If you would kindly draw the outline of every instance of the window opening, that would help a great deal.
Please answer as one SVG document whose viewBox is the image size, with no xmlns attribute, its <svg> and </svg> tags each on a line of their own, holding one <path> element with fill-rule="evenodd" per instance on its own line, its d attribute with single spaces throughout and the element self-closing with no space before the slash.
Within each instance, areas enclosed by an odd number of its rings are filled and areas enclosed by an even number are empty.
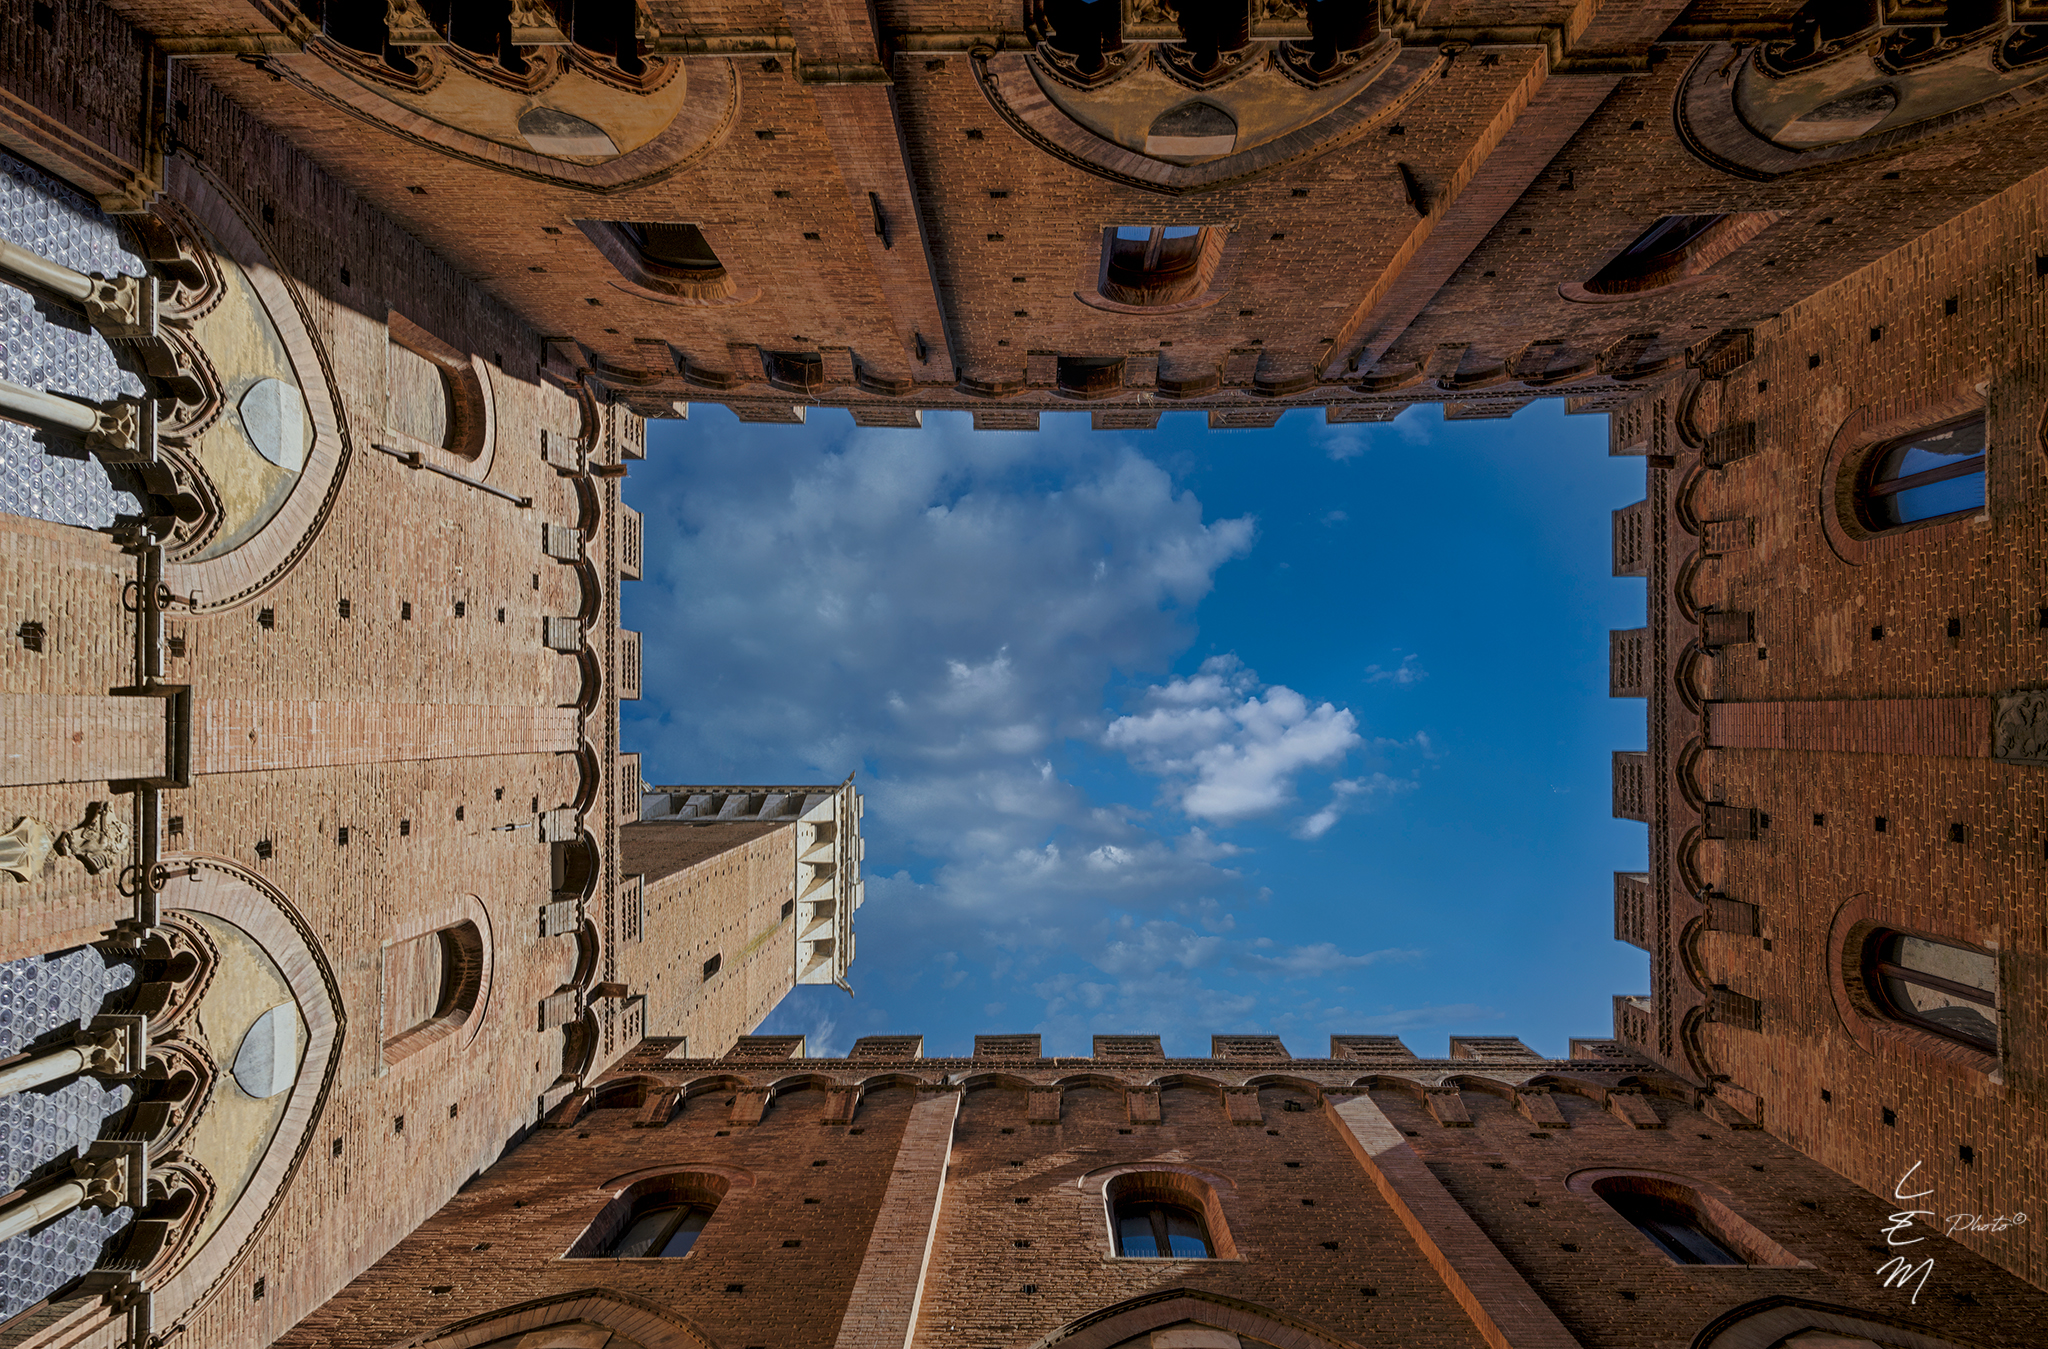
<svg viewBox="0 0 2048 1349">
<path fill-rule="evenodd" d="M 1981 510 L 1985 503 L 1987 426 L 1981 413 L 1883 446 L 1870 456 L 1858 493 L 1858 505 L 1867 527 L 1883 530 L 1964 515 Z"/>
<path fill-rule="evenodd" d="M 1996 958 L 1992 953 L 1882 929 L 1866 942 L 1865 977 L 1869 992 L 1882 1011 L 1896 1019 L 1916 1025 L 1947 1039 L 1995 1054 L 1998 1048 Z"/>
<path fill-rule="evenodd" d="M 1725 213 L 1670 215 L 1657 221 L 1586 283 L 1586 290 L 1599 294 L 1621 294 L 1650 289 L 1674 282 L 1684 276 L 1689 256 L 1714 226 L 1729 218 Z"/>
<path fill-rule="evenodd" d="M 1126 225 L 1112 228 L 1105 250 L 1101 290 L 1103 297 L 1120 304 L 1151 307 L 1175 304 L 1196 298 L 1206 289 L 1221 245 L 1216 231 L 1207 227 Z"/>
<path fill-rule="evenodd" d="M 1118 1255 L 1139 1258 L 1214 1258 L 1207 1231 L 1199 1215 L 1181 1206 L 1155 1201 L 1138 1200 L 1120 1203 L 1117 1207 Z"/>
<path fill-rule="evenodd" d="M 636 1214 L 606 1254 L 615 1258 L 679 1258 L 689 1253 L 713 1212 L 710 1206 L 691 1203 L 659 1203 Z"/>
<path fill-rule="evenodd" d="M 669 223 L 629 223 L 618 225 L 619 230 L 634 244 L 647 264 L 688 274 L 694 279 L 702 279 L 705 273 L 723 273 L 723 265 L 699 228 L 691 224 Z"/>
<path fill-rule="evenodd" d="M 1620 1186 L 1601 1184 L 1594 1187 L 1599 1196 L 1676 1263 L 1698 1265 L 1739 1265 L 1747 1263 L 1724 1246 L 1704 1229 L 1690 1207 L 1672 1198 Z"/>
</svg>

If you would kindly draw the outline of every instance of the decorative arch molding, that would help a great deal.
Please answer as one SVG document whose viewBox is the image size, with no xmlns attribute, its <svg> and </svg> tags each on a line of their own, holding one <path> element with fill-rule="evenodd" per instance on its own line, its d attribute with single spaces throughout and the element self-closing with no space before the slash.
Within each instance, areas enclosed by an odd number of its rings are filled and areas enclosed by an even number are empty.
<svg viewBox="0 0 2048 1349">
<path fill-rule="evenodd" d="M 661 1078 L 646 1074 L 635 1074 L 628 1076 L 608 1079 L 594 1086 L 587 1106 L 588 1110 L 615 1108 L 636 1108 L 645 1105 L 651 1096 L 667 1089 L 667 1083 Z"/>
<path fill-rule="evenodd" d="M 1862 950 L 1865 942 L 1881 928 L 1910 932 L 1937 941 L 1960 941 L 1997 953 L 2002 945 L 1996 932 L 1985 931 L 1959 913 L 1956 930 L 1934 934 L 1888 921 L 1888 906 L 1868 890 L 1851 896 L 1836 909 L 1826 940 L 1826 981 L 1839 1026 L 1858 1047 L 1873 1056 L 1895 1051 L 1951 1064 L 1970 1071 L 1967 1081 L 2001 1089 L 2005 1080 L 2000 1056 L 1969 1047 L 1883 1015 L 1865 987 L 1862 974 Z"/>
<path fill-rule="evenodd" d="M 1343 1349 L 1344 1341 L 1308 1323 L 1252 1303 L 1201 1290 L 1174 1287 L 1113 1305 L 1072 1321 L 1029 1345 L 1029 1349 L 1108 1349 L 1151 1331 L 1183 1321 L 1194 1321 L 1253 1338 L 1281 1349 Z"/>
<path fill-rule="evenodd" d="M 1282 1072 L 1253 1074 L 1245 1080 L 1244 1086 L 1255 1089 L 1274 1088 L 1300 1091 L 1309 1096 L 1314 1103 L 1314 1108 L 1320 1109 L 1324 1103 L 1322 1085 L 1305 1078 Z"/>
<path fill-rule="evenodd" d="M 307 53 L 271 57 L 264 66 L 314 97 L 371 126 L 453 158 L 499 172 L 597 194 L 623 193 L 656 182 L 698 162 L 726 139 L 740 111 L 740 81 L 731 60 L 696 58 L 673 76 L 688 81 L 674 118 L 659 135 L 626 153 L 595 163 L 546 155 L 502 143 L 457 128 L 408 107 L 347 73 L 343 63 L 332 61 L 314 44 Z"/>
<path fill-rule="evenodd" d="M 434 445 L 396 431 L 387 412 L 386 432 L 402 436 L 405 445 L 441 467 L 480 479 L 487 479 L 495 458 L 497 411 L 491 367 L 479 355 L 465 353 L 395 309 L 387 311 L 388 343 L 422 359 L 442 375 L 448 414 L 448 432 L 445 444 Z M 387 403 L 397 391 L 387 390 Z"/>
<path fill-rule="evenodd" d="M 1996 120 L 2035 105 L 2048 93 L 2048 73 L 1989 92 L 1984 99 L 1888 130 L 1805 149 L 1791 148 L 1765 137 L 1749 124 L 1738 105 L 1744 81 L 1755 81 L 1766 86 L 1784 77 L 1764 71 L 1757 62 L 1761 47 L 1717 43 L 1703 48 L 1683 78 L 1674 100 L 1674 121 L 1678 137 L 1694 155 L 1723 172 L 1754 181 L 1769 181 L 1792 173 L 1900 151 L 1963 126 Z M 1901 82 L 1913 79 L 1912 72 L 1899 72 L 1893 77 Z"/>
<path fill-rule="evenodd" d="M 1593 1202 L 1608 1203 L 1607 1194 L 1619 1190 L 1666 1200 L 1690 1211 L 1718 1241 L 1752 1267 L 1813 1268 L 1812 1263 L 1798 1257 L 1744 1218 L 1728 1202 L 1734 1196 L 1711 1182 L 1664 1171 L 1628 1166 L 1586 1168 L 1571 1173 L 1564 1182 L 1567 1189 Z"/>
<path fill-rule="evenodd" d="M 669 1309 L 622 1291 L 584 1288 L 516 1305 L 450 1325 L 424 1340 L 414 1337 L 392 1342 L 388 1349 L 471 1349 L 518 1334 L 581 1322 L 597 1324 L 645 1349 L 718 1349 L 717 1343 L 707 1332 Z"/>
<path fill-rule="evenodd" d="M 1997 462 L 2002 456 L 2001 448 L 1987 436 L 1986 500 L 1982 512 L 1964 518 L 1944 517 L 1881 531 L 1867 529 L 1857 520 L 1855 502 L 1858 473 L 1872 450 L 1920 430 L 1988 411 L 1988 382 L 1965 378 L 1935 393 L 1895 405 L 1864 404 L 1851 413 L 1836 430 L 1814 486 L 1816 505 L 1829 547 L 1842 562 L 1855 566 L 1902 560 L 1931 538 L 1952 537 L 1989 518 L 1996 502 Z"/>
<path fill-rule="evenodd" d="M 1219 1173 L 1183 1163 L 1160 1161 L 1119 1163 L 1087 1172 L 1075 1178 L 1073 1185 L 1083 1191 L 1104 1191 L 1119 1176 L 1136 1173 L 1171 1173 L 1189 1177 L 1219 1191 L 1234 1191 L 1238 1188 L 1235 1181 Z"/>
<path fill-rule="evenodd" d="M 1267 174 L 1321 154 L 1359 136 L 1396 114 L 1427 85 L 1427 80 L 1447 59 L 1435 50 L 1403 47 L 1386 38 L 1386 49 L 1375 57 L 1374 69 L 1358 77 L 1362 87 L 1356 95 L 1308 125 L 1256 147 L 1200 164 L 1178 164 L 1145 155 L 1104 138 L 1064 112 L 1042 88 L 1029 55 L 1019 52 L 992 53 L 986 47 L 970 53 L 979 86 L 995 112 L 1020 135 L 1046 153 L 1097 176 L 1130 187 L 1170 196 L 1216 189 Z"/>
<path fill-rule="evenodd" d="M 1690 1349 L 1771 1349 L 1787 1337 L 1811 1328 L 1849 1336 L 1861 1336 L 1898 1349 L 1975 1349 L 1975 1342 L 1943 1336 L 1874 1312 L 1782 1296 L 1762 1299 L 1731 1309 L 1712 1320 L 1690 1341 Z"/>
<path fill-rule="evenodd" d="M 175 890 L 176 908 L 222 920 L 241 930 L 274 962 L 287 981 L 308 1037 L 298 1072 L 277 1125 L 253 1171 L 210 1236 L 154 1295 L 159 1317 L 167 1323 L 198 1304 L 236 1262 L 275 1209 L 312 1144 L 314 1129 L 332 1090 L 347 1026 L 347 1011 L 337 979 L 315 931 L 284 894 L 262 878 L 225 859 L 201 855 L 165 857 L 167 863 L 192 865 L 195 874 Z"/>
<path fill-rule="evenodd" d="M 295 566 L 323 529 L 341 489 L 352 454 L 352 444 L 327 351 L 313 335 L 317 326 L 297 283 L 273 265 L 259 233 L 228 188 L 203 167 L 176 153 L 165 160 L 165 195 L 182 206 L 241 269 L 266 312 L 298 383 L 315 437 L 294 483 L 278 510 L 245 541 L 222 555 L 200 562 L 166 563 L 163 580 L 174 592 L 194 597 L 193 614 L 215 614 L 248 601 L 273 585 Z"/>
<path fill-rule="evenodd" d="M 728 1194 L 734 1189 L 752 1189 L 756 1183 L 754 1172 L 720 1163 L 708 1163 L 682 1159 L 674 1162 L 640 1168 L 609 1179 L 595 1188 L 618 1195 L 637 1183 L 679 1173 L 703 1173 L 718 1176 L 725 1182 Z"/>
</svg>

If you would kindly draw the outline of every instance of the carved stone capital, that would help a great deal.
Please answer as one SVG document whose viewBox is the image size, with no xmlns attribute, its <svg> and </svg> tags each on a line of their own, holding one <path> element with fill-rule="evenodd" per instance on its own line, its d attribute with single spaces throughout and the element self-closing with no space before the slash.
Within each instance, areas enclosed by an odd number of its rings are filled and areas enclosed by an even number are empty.
<svg viewBox="0 0 2048 1349">
<path fill-rule="evenodd" d="M 82 302 L 87 319 L 102 336 L 110 340 L 127 341 L 156 337 L 158 326 L 157 282 L 153 276 L 108 275 L 91 273 L 92 289 Z"/>
</svg>

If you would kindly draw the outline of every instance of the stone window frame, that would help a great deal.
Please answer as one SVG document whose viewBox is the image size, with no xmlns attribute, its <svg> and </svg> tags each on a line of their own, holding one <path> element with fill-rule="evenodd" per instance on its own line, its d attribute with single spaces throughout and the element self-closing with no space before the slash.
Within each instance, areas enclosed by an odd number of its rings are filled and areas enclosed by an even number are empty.
<svg viewBox="0 0 2048 1349">
<path fill-rule="evenodd" d="M 1605 1210 L 1663 1263 L 1692 1273 L 1714 1270 L 1743 1270 L 1755 1268 L 1814 1268 L 1812 1262 L 1801 1259 L 1739 1214 L 1731 1204 L 1733 1196 L 1716 1185 L 1674 1173 L 1639 1167 L 1594 1167 L 1577 1171 L 1565 1178 L 1566 1189 Z M 1671 1258 L 1608 1200 L 1600 1189 L 1616 1185 L 1620 1188 L 1656 1197 L 1686 1210 L 1696 1226 L 1742 1262 L 1729 1265 L 1685 1264 Z"/>
<path fill-rule="evenodd" d="M 601 1188 L 610 1195 L 558 1260 L 601 1260 L 630 1264 L 652 1261 L 688 1260 L 700 1249 L 728 1195 L 736 1188 L 752 1188 L 752 1178 L 724 1167 L 682 1162 L 636 1172 L 606 1182 Z M 708 1207 L 712 1212 L 692 1249 L 681 1257 L 659 1256 L 621 1257 L 606 1253 L 640 1212 L 657 1206 L 677 1202 Z"/>
<path fill-rule="evenodd" d="M 393 448 L 417 455 L 423 460 L 479 480 L 487 477 L 495 457 L 496 405 L 488 364 L 481 358 L 458 349 L 395 309 L 386 316 L 387 346 L 386 412 L 382 434 Z M 391 384 L 388 374 L 388 350 L 396 346 L 426 361 L 442 374 L 449 421 L 447 444 L 435 445 L 396 429 L 390 416 Z"/>
<path fill-rule="evenodd" d="M 1902 559 L 1935 538 L 1952 545 L 1969 531 L 1988 527 L 1997 499 L 1998 470 L 2003 457 L 1999 437 L 2006 424 L 1991 409 L 1990 381 L 1960 382 L 1889 411 L 1870 403 L 1854 409 L 1836 428 L 1814 487 L 1816 506 L 1831 552 L 1848 565 L 1865 565 Z M 1985 503 L 1978 511 L 1957 513 L 1874 531 L 1862 522 L 1858 508 L 1861 480 L 1873 457 L 1898 444 L 1902 439 L 1980 415 L 1986 420 Z"/>
<path fill-rule="evenodd" d="M 1859 1047 L 1876 1056 L 1893 1049 L 1920 1059 L 1961 1068 L 1994 1085 L 2004 1085 L 2003 1063 L 2010 1041 L 2002 1021 L 2008 1002 L 2003 993 L 2009 967 L 1998 939 L 1970 925 L 1967 931 L 1933 932 L 1914 922 L 1895 918 L 1874 894 L 1866 892 L 1852 896 L 1838 908 L 1827 937 L 1828 987 L 1839 1022 Z M 1999 964 L 2000 1050 L 1995 1054 L 1892 1016 L 1869 991 L 1864 970 L 1864 952 L 1870 940 L 1880 932 L 1894 932 L 1952 945 L 1966 946 L 1991 954 Z"/>
<path fill-rule="evenodd" d="M 1201 232 L 1195 271 L 1200 284 L 1188 298 L 1159 304 L 1133 304 L 1109 297 L 1109 265 L 1119 229 L 1127 228 L 1155 228 L 1188 227 L 1191 221 L 1163 222 L 1155 226 L 1128 221 L 1100 226 L 1097 250 L 1080 275 L 1074 297 L 1086 306 L 1111 313 L 1142 316 L 1188 313 L 1212 307 L 1221 301 L 1225 288 L 1224 280 L 1239 249 L 1238 230 L 1226 224 L 1193 224 Z"/>
<path fill-rule="evenodd" d="M 379 953 L 378 983 L 379 1075 L 389 1071 L 437 1043 L 458 1040 L 466 1047 L 480 1032 L 489 1008 L 494 979 L 494 945 L 489 911 L 478 896 L 468 894 L 460 906 L 451 905 L 382 942 Z M 387 997 L 386 966 L 389 950 L 404 943 L 431 936 L 441 937 L 444 983 L 435 1015 L 416 1025 L 383 1035 L 383 1017 Z"/>
<path fill-rule="evenodd" d="M 1153 1162 L 1115 1165 L 1076 1178 L 1077 1188 L 1099 1191 L 1108 1259 L 1160 1264 L 1186 1260 L 1237 1261 L 1245 1258 L 1238 1247 L 1219 1195 L 1237 1186 L 1227 1178 L 1199 1168 L 1176 1164 Z M 1211 1251 L 1208 1257 L 1122 1256 L 1117 1231 L 1117 1205 L 1128 1199 L 1143 1199 L 1175 1204 L 1194 1211 L 1202 1218 Z"/>
<path fill-rule="evenodd" d="M 1702 284 L 1711 279 L 1708 273 L 1726 258 L 1748 245 L 1785 214 L 1777 211 L 1728 211 L 1701 233 L 1685 242 L 1664 265 L 1626 282 L 1603 282 L 1598 278 L 1658 225 L 1676 213 L 1661 216 L 1622 247 L 1611 252 L 1586 280 L 1559 283 L 1556 293 L 1569 302 L 1594 304 L 1626 303 L 1653 293 L 1667 294 L 1675 288 Z"/>
<path fill-rule="evenodd" d="M 721 247 L 722 231 L 701 221 L 644 222 L 574 218 L 572 222 L 619 275 L 608 283 L 625 293 L 664 304 L 693 307 L 737 306 L 751 303 L 761 297 L 759 287 L 742 287 L 733 273 L 727 249 Z M 648 261 L 625 227 L 641 223 L 686 224 L 695 227 L 721 263 L 717 273 L 691 278 Z"/>
</svg>

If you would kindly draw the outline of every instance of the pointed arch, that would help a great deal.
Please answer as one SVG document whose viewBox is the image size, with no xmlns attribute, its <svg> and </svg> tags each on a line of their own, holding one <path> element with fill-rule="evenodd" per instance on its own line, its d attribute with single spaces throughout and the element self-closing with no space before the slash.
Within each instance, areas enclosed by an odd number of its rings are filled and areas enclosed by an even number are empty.
<svg viewBox="0 0 2048 1349">
<path fill-rule="evenodd" d="M 422 1349 L 473 1349 L 513 1335 L 581 1322 L 599 1325 L 645 1349 L 718 1349 L 716 1340 L 693 1323 L 667 1308 L 624 1292 L 585 1288 L 504 1308 L 456 1323 L 423 1341 L 410 1337 L 391 1348 Z"/>
<path fill-rule="evenodd" d="M 1762 1299 L 1732 1309 L 1711 1321 L 1691 1342 L 1690 1349 L 1767 1349 L 1804 1330 L 1822 1330 L 1846 1336 L 1861 1336 L 1898 1349 L 1973 1349 L 1972 1341 L 1950 1338 L 1871 1311 L 1781 1296 Z"/>
<path fill-rule="evenodd" d="M 1185 1321 L 1193 1321 L 1256 1339 L 1283 1349 L 1342 1349 L 1344 1341 L 1305 1322 L 1249 1302 L 1195 1289 L 1171 1288 L 1112 1305 L 1070 1322 L 1030 1345 L 1029 1349 L 1107 1349 L 1154 1330 Z"/>
</svg>

